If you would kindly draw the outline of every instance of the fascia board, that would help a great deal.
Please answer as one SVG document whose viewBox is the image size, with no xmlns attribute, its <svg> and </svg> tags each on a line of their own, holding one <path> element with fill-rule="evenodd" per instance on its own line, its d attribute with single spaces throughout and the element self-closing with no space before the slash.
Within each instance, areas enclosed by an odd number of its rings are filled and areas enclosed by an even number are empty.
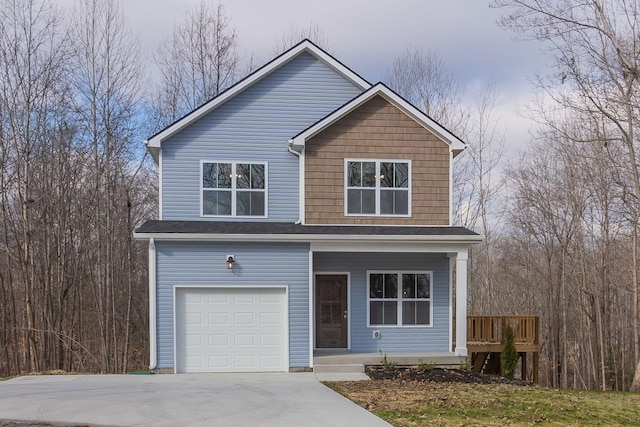
<svg viewBox="0 0 640 427">
<path fill-rule="evenodd" d="M 150 138 L 147 142 L 147 147 L 156 147 L 160 148 L 161 142 L 177 132 L 210 112 L 242 91 L 303 52 L 307 52 L 339 72 L 355 84 L 363 89 L 368 89 L 372 85 L 324 51 L 309 41 L 305 40 L 295 47 L 286 52 L 261 68 L 204 105 L 193 111 L 164 130 Z"/>
<path fill-rule="evenodd" d="M 320 121 L 290 140 L 289 143 L 294 146 L 303 147 L 308 139 L 318 134 L 332 124 L 350 113 L 371 99 L 375 96 L 379 95 L 398 108 L 419 124 L 431 131 L 444 142 L 451 146 L 451 151 L 458 152 L 466 148 L 466 144 L 446 129 L 405 100 L 382 83 L 378 83 L 365 92 L 360 95 Z"/>
<path fill-rule="evenodd" d="M 482 235 L 468 236 L 449 235 L 437 236 L 411 235 L 400 236 L 396 235 L 369 235 L 313 234 L 229 234 L 207 233 L 134 233 L 133 238 L 141 240 L 146 240 L 151 238 L 155 240 L 190 241 L 213 241 L 270 242 L 366 242 L 370 243 L 377 242 L 396 242 L 441 243 L 474 244 L 483 242 L 486 237 Z"/>
</svg>

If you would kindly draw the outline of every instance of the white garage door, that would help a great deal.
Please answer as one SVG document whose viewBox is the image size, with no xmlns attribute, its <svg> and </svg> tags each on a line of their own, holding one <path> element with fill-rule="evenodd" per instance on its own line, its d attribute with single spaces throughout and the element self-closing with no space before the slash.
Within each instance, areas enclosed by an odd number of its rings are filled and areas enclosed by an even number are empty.
<svg viewBox="0 0 640 427">
<path fill-rule="evenodd" d="M 176 293 L 176 372 L 238 372 L 287 371 L 286 308 L 286 294 L 284 288 L 177 288 Z"/>
</svg>

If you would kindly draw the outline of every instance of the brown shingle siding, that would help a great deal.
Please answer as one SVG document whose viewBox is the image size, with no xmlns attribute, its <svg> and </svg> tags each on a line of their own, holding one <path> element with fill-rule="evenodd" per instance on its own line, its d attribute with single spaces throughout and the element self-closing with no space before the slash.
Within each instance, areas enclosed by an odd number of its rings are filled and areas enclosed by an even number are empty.
<svg viewBox="0 0 640 427">
<path fill-rule="evenodd" d="M 449 225 L 449 146 L 380 96 L 377 96 L 306 142 L 305 152 L 306 220 L 307 224 Z M 348 158 L 353 159 L 412 160 L 412 202 L 411 217 L 374 217 L 344 216 L 344 161 Z"/>
</svg>

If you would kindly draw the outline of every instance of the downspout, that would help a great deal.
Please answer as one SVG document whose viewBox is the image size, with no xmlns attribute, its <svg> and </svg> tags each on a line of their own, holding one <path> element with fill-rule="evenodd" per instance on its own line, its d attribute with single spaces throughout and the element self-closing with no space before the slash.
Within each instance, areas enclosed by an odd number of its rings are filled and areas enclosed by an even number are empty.
<svg viewBox="0 0 640 427">
<path fill-rule="evenodd" d="M 149 369 L 154 370 L 157 365 L 157 348 L 156 325 L 156 250 L 154 238 L 150 238 L 149 243 L 149 334 L 149 340 L 150 362 Z"/>
<path fill-rule="evenodd" d="M 304 147 L 300 153 L 293 148 L 293 140 L 289 140 L 287 148 L 289 152 L 297 156 L 299 160 L 299 219 L 294 223 L 298 225 L 304 224 L 304 211 L 305 207 L 304 202 L 304 180 L 305 176 L 304 155 Z"/>
</svg>

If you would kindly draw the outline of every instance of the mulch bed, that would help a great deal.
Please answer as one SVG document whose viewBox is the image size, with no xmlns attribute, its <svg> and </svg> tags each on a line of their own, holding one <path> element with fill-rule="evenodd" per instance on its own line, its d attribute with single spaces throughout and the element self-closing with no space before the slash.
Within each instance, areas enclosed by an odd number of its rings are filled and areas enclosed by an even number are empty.
<svg viewBox="0 0 640 427">
<path fill-rule="evenodd" d="M 387 370 L 382 366 L 365 366 L 365 372 L 372 380 L 398 380 L 413 381 L 436 382 L 441 383 L 450 382 L 474 384 L 503 384 L 526 385 L 532 385 L 532 383 L 517 379 L 509 379 L 496 375 L 491 375 L 478 373 L 456 369 L 436 368 L 421 370 L 417 367 L 411 366 L 405 366 Z"/>
</svg>

